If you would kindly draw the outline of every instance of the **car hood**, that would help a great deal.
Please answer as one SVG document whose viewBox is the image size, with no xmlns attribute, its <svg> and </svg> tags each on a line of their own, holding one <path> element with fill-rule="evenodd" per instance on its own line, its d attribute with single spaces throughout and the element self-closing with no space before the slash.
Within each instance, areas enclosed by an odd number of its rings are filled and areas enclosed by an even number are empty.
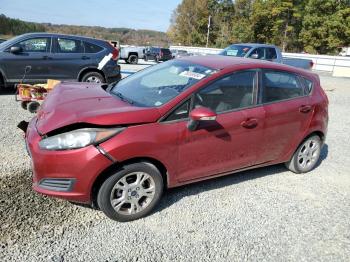
<svg viewBox="0 0 350 262">
<path fill-rule="evenodd" d="M 59 84 L 48 95 L 38 111 L 36 127 L 39 133 L 45 134 L 59 128 L 73 124 L 86 123 L 102 126 L 121 125 L 136 124 L 154 122 L 160 117 L 159 111 L 155 108 L 147 108 L 134 106 L 128 103 L 123 101 L 119 98 L 108 93 L 102 88 L 100 84 L 67 82 Z"/>
</svg>

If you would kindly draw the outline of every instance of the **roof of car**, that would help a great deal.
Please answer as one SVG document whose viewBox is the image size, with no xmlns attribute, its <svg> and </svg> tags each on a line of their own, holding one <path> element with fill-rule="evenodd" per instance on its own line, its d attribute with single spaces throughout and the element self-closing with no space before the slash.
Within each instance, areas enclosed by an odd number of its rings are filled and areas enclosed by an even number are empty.
<svg viewBox="0 0 350 262">
<path fill-rule="evenodd" d="M 28 33 L 20 35 L 19 37 L 38 36 L 45 36 L 50 37 L 54 36 L 59 37 L 65 37 L 80 38 L 90 40 L 106 41 L 107 40 L 98 39 L 90 37 L 85 36 L 73 35 L 65 34 L 53 33 L 41 32 L 37 32 L 35 33 Z"/>
<path fill-rule="evenodd" d="M 255 47 L 271 47 L 276 48 L 276 46 L 271 44 L 267 44 L 253 43 L 237 43 L 235 44 L 231 44 L 234 45 L 246 46 Z"/>
<path fill-rule="evenodd" d="M 234 66 L 245 65 L 251 65 L 255 68 L 271 68 L 279 70 L 284 70 L 305 75 L 312 75 L 313 73 L 309 71 L 286 65 L 263 60 L 246 58 L 241 58 L 229 56 L 219 55 L 209 55 L 205 56 L 193 56 L 183 57 L 179 59 L 181 60 L 188 61 L 192 63 L 201 65 L 210 68 L 218 70 L 229 68 Z"/>
</svg>

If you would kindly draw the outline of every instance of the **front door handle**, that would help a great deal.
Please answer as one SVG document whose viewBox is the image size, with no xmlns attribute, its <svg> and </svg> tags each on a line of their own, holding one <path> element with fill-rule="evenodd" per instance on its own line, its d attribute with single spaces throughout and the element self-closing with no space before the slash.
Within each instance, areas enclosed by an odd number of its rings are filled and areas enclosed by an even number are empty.
<svg viewBox="0 0 350 262">
<path fill-rule="evenodd" d="M 42 57 L 44 60 L 48 60 L 52 59 L 52 57 L 46 56 L 46 55 Z"/>
<path fill-rule="evenodd" d="M 303 113 L 307 113 L 311 111 L 312 110 L 312 106 L 310 105 L 302 105 L 299 109 L 300 112 Z"/>
<path fill-rule="evenodd" d="M 241 125 L 243 127 L 249 129 L 256 128 L 254 127 L 258 126 L 258 120 L 254 118 L 249 118 L 251 119 L 248 119 L 242 122 Z"/>
<path fill-rule="evenodd" d="M 87 60 L 91 58 L 87 56 L 82 56 L 83 61 L 84 60 Z"/>
</svg>

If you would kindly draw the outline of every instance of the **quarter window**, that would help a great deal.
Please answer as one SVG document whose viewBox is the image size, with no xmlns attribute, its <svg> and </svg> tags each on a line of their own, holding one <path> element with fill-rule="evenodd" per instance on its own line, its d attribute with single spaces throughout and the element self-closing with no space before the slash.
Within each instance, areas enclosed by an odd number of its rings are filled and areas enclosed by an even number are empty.
<svg viewBox="0 0 350 262">
<path fill-rule="evenodd" d="M 263 72 L 262 80 L 263 82 L 262 103 L 266 103 L 288 99 L 289 99 L 301 96 L 304 94 L 302 86 L 300 84 L 296 75 L 285 72 L 273 71 Z"/>
<path fill-rule="evenodd" d="M 58 49 L 58 53 L 82 53 L 82 48 L 81 41 L 71 39 L 59 38 L 57 39 L 58 45 L 57 44 Z"/>
<path fill-rule="evenodd" d="M 277 55 L 276 50 L 275 48 L 265 48 L 266 55 L 265 56 L 267 60 L 270 60 L 277 59 Z"/>
<path fill-rule="evenodd" d="M 185 119 L 189 117 L 189 110 L 190 100 L 187 101 L 179 106 L 164 119 L 164 121 L 172 121 L 176 120 Z"/>
<path fill-rule="evenodd" d="M 96 53 L 100 52 L 103 48 L 94 44 L 88 43 L 89 42 L 84 42 L 85 49 L 85 53 Z"/>
<path fill-rule="evenodd" d="M 47 38 L 33 38 L 21 42 L 15 45 L 22 48 L 23 52 L 47 52 L 48 49 L 49 51 L 49 39 Z"/>
<path fill-rule="evenodd" d="M 220 79 L 201 90 L 195 95 L 194 106 L 197 107 L 201 106 L 210 108 L 217 113 L 248 107 L 254 105 L 254 89 L 256 78 L 256 71 L 241 71 L 243 72 L 238 72 Z"/>
</svg>

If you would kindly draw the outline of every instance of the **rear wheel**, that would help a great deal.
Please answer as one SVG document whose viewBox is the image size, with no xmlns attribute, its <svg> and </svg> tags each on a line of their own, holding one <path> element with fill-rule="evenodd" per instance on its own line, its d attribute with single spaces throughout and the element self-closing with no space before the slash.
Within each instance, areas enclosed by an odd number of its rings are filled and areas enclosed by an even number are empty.
<svg viewBox="0 0 350 262">
<path fill-rule="evenodd" d="M 295 173 L 305 173 L 311 171 L 316 165 L 319 160 L 320 155 L 322 146 L 322 142 L 319 136 L 313 135 L 303 141 L 294 154 L 290 161 L 285 164 L 288 169 Z"/>
<path fill-rule="evenodd" d="M 138 62 L 138 56 L 136 55 L 130 55 L 128 59 L 128 62 L 131 64 L 137 64 Z"/>
<path fill-rule="evenodd" d="M 81 80 L 81 82 L 86 82 L 99 83 L 103 83 L 105 82 L 104 78 L 100 73 L 96 72 L 89 72 L 85 74 L 84 74 Z"/>
<path fill-rule="evenodd" d="M 161 197 L 163 190 L 163 179 L 158 169 L 152 164 L 145 162 L 141 162 L 139 163 L 130 164 L 123 167 L 104 182 L 100 188 L 97 197 L 97 203 L 101 210 L 111 219 L 121 222 L 131 221 L 148 215 L 158 203 Z"/>
</svg>

